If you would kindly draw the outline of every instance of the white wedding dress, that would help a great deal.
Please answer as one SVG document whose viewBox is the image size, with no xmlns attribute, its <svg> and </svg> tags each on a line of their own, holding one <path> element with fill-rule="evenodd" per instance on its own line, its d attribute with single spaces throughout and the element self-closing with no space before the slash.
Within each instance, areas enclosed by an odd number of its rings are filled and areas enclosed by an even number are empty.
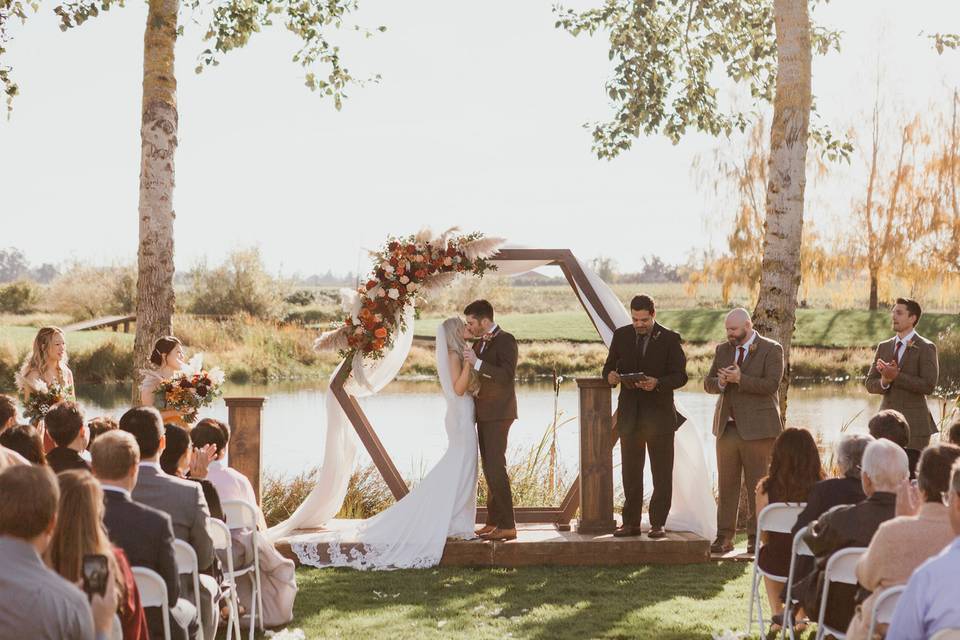
<svg viewBox="0 0 960 640">
<path fill-rule="evenodd" d="M 478 446 L 473 395 L 457 396 L 453 389 L 444 328 L 440 325 L 436 339 L 436 364 L 446 405 L 445 426 L 449 446 L 442 457 L 417 486 L 398 502 L 379 514 L 363 521 L 330 521 L 325 531 L 294 536 L 289 539 L 291 547 L 303 564 L 319 567 L 340 566 L 361 569 L 391 569 L 432 567 L 440 563 L 447 537 L 466 539 L 474 538 L 478 472 Z"/>
</svg>

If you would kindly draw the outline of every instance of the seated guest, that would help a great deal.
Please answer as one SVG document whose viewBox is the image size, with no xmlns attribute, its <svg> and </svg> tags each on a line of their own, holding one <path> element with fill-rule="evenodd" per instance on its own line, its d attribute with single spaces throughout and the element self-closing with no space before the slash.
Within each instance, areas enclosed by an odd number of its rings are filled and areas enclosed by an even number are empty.
<svg viewBox="0 0 960 640">
<path fill-rule="evenodd" d="M 17 452 L 2 446 L 0 446 L 0 471 L 7 467 L 22 464 L 31 464 Z"/>
<path fill-rule="evenodd" d="M 132 494 L 134 500 L 163 511 L 170 515 L 175 536 L 191 545 L 196 553 L 200 572 L 211 575 L 217 572 L 212 540 L 207 529 L 206 521 L 210 514 L 202 489 L 197 483 L 165 474 L 158 463 L 165 446 L 164 428 L 159 411 L 153 407 L 138 407 L 127 411 L 119 420 L 120 430 L 134 435 L 140 450 L 139 475 Z M 204 638 L 211 638 L 215 636 L 219 616 L 214 613 L 215 602 L 219 597 L 219 587 L 211 588 L 208 582 L 201 580 L 200 599 Z M 183 591 L 192 595 L 193 583 L 185 578 L 182 585 Z"/>
<path fill-rule="evenodd" d="M 65 579 L 76 584 L 82 580 L 82 568 L 84 555 L 99 554 L 107 557 L 110 573 L 115 578 L 119 601 L 118 615 L 121 621 L 124 640 L 150 640 L 147 624 L 136 583 L 127 558 L 122 549 L 112 546 L 105 530 L 103 521 L 104 505 L 104 495 L 100 485 L 90 473 L 79 470 L 69 470 L 58 474 L 60 496 L 57 522 L 46 556 L 47 564 Z"/>
<path fill-rule="evenodd" d="M 910 479 L 916 479 L 916 469 L 920 454 L 920 450 L 908 448 L 910 437 L 910 427 L 904 415 L 898 411 L 889 409 L 878 412 L 868 423 L 868 430 L 875 439 L 886 439 L 891 441 L 903 448 L 908 457 Z"/>
<path fill-rule="evenodd" d="M 912 515 L 900 515 L 881 524 L 873 538 L 866 553 L 859 561 L 857 568 L 857 579 L 863 589 L 872 593 L 858 608 L 847 632 L 847 638 L 854 640 L 866 640 L 874 603 L 877 596 L 889 587 L 906 583 L 913 571 L 926 560 L 942 551 L 955 537 L 950 523 L 948 510 L 942 503 L 942 496 L 949 488 L 951 468 L 960 457 L 960 447 L 948 444 L 930 445 L 923 451 L 918 468 L 919 495 L 923 500 L 922 504 L 910 505 L 899 510 L 913 511 Z M 912 487 L 911 483 L 904 483 L 905 487 Z"/>
<path fill-rule="evenodd" d="M 86 449 L 89 437 L 83 414 L 76 402 L 64 401 L 53 406 L 44 417 L 44 422 L 46 430 L 56 446 L 47 453 L 47 462 L 55 473 L 67 470 L 76 469 L 89 471 L 89 464 L 79 455 Z"/>
<path fill-rule="evenodd" d="M 827 560 L 836 552 L 847 547 L 867 547 L 880 524 L 894 517 L 895 513 L 896 492 L 899 486 L 908 476 L 908 460 L 903 448 L 883 438 L 870 443 L 863 454 L 861 480 L 867 499 L 855 505 L 834 507 L 813 523 L 804 540 L 816 558 L 816 568 L 798 584 L 799 594 L 805 611 L 813 618 L 819 613 L 819 606 L 826 606 L 825 623 L 835 629 L 848 629 L 855 608 L 856 586 L 840 583 L 831 585 L 828 603 L 818 603 Z"/>
<path fill-rule="evenodd" d="M 113 573 L 109 574 L 105 594 L 88 598 L 78 586 L 69 582 L 45 566 L 41 558 L 46 551 L 56 526 L 59 492 L 55 476 L 48 468 L 26 465 L 16 465 L 0 472 L 0 604 L 0 637 L 5 639 L 56 640 L 106 640 L 112 630 L 117 603 L 117 592 Z"/>
<path fill-rule="evenodd" d="M 87 423 L 89 437 L 88 450 L 97 436 L 112 430 L 116 430 L 120 427 L 118 423 L 114 418 L 107 416 L 100 416 L 90 419 Z"/>
<path fill-rule="evenodd" d="M 839 477 L 823 479 L 814 485 L 807 497 L 805 506 L 792 530 L 793 535 L 835 506 L 856 504 L 866 499 L 861 482 L 861 469 L 863 453 L 869 444 L 875 440 L 871 435 L 852 434 L 843 437 L 836 446 L 836 466 Z"/>
<path fill-rule="evenodd" d="M 950 425 L 947 434 L 948 443 L 960 446 L 960 417 Z"/>
<path fill-rule="evenodd" d="M 16 402 L 12 396 L 0 394 L 0 434 L 8 428 L 17 425 L 17 407 Z"/>
<path fill-rule="evenodd" d="M 32 464 L 43 466 L 47 464 L 43 443 L 43 439 L 39 431 L 34 426 L 27 424 L 22 424 L 11 427 L 0 433 L 0 445 L 18 454 Z"/>
<path fill-rule="evenodd" d="M 810 431 L 800 428 L 788 428 L 781 432 L 774 443 L 768 475 L 761 480 L 756 488 L 756 506 L 758 514 L 769 504 L 778 502 L 801 503 L 805 501 L 813 486 L 825 477 L 816 443 Z M 792 535 L 788 533 L 767 533 L 758 552 L 758 566 L 766 572 L 782 576 L 788 576 L 792 551 Z M 763 577 L 776 628 L 782 623 L 783 604 L 781 598 L 782 583 Z"/>
<path fill-rule="evenodd" d="M 257 548 L 260 567 L 264 626 L 270 627 L 288 624 L 293 619 L 293 606 L 297 590 L 294 563 L 280 554 L 265 535 L 259 535 Z M 210 463 L 207 477 L 215 485 L 222 501 L 240 500 L 248 502 L 256 508 L 259 519 L 259 530 L 266 531 L 266 525 L 251 483 L 246 476 L 224 464 L 230 433 L 229 426 L 221 421 L 208 418 L 200 421 L 190 432 L 195 447 L 201 450 L 210 445 L 215 447 L 215 459 Z M 254 559 L 250 533 L 237 529 L 232 532 L 235 554 L 235 568 L 251 564 Z M 238 595 L 241 602 L 249 602 L 250 592 L 248 581 L 240 580 L 238 587 Z"/>
<path fill-rule="evenodd" d="M 911 576 L 904 591 L 899 600 L 886 636 L 891 640 L 926 640 L 945 629 L 960 629 L 960 582 L 957 578 L 960 573 L 960 537 L 957 537 L 937 555 L 925 561 Z M 942 497 L 947 507 L 952 530 L 956 536 L 960 536 L 960 463 L 954 463 L 949 489 Z"/>
<path fill-rule="evenodd" d="M 170 475 L 196 482 L 201 486 L 210 511 L 211 517 L 225 521 L 219 497 L 215 487 L 206 477 L 209 463 L 215 454 L 215 448 L 210 444 L 202 450 L 195 449 L 187 430 L 178 425 L 169 424 L 165 426 L 165 447 L 160 457 L 160 465 L 164 472 Z"/>
<path fill-rule="evenodd" d="M 130 492 L 136 484 L 138 475 L 139 450 L 135 439 L 128 433 L 113 431 L 99 437 L 91 448 L 93 474 L 103 487 L 104 513 L 103 518 L 107 533 L 112 543 L 123 550 L 131 565 L 148 568 L 159 574 L 166 584 L 170 614 L 170 627 L 173 638 L 184 639 L 188 637 L 189 624 L 195 619 L 196 609 L 188 602 L 180 597 L 179 575 L 175 560 L 173 528 L 169 514 L 131 500 Z M 162 611 L 156 607 L 148 607 L 146 611 L 146 620 L 152 638 L 163 637 Z"/>
</svg>

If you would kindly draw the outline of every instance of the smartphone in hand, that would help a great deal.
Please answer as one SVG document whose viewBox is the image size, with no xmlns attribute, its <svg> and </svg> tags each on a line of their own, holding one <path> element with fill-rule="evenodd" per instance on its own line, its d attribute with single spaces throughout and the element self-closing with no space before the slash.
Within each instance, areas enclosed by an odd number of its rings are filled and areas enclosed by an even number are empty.
<svg viewBox="0 0 960 640">
<path fill-rule="evenodd" d="M 82 566 L 82 587 L 84 592 L 91 598 L 95 595 L 104 596 L 106 591 L 108 576 L 109 578 L 109 567 L 107 557 L 101 554 L 87 554 L 83 557 Z"/>
</svg>

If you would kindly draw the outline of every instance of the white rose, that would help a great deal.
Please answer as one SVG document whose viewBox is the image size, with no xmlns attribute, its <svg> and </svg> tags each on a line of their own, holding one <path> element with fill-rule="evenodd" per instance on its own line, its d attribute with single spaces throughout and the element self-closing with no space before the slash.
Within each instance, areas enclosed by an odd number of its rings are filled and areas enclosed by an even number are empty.
<svg viewBox="0 0 960 640">
<path fill-rule="evenodd" d="M 399 290 L 395 288 L 391 288 L 388 293 L 388 295 L 391 299 L 396 300 L 398 299 L 400 295 Z"/>
<path fill-rule="evenodd" d="M 404 276 L 401 276 L 399 280 L 401 284 L 407 285 L 410 281 L 409 276 L 408 278 L 405 274 Z"/>
<path fill-rule="evenodd" d="M 420 286 L 416 283 L 412 282 L 407 286 L 408 291 L 411 292 L 416 291 L 419 287 Z"/>
<path fill-rule="evenodd" d="M 382 289 L 380 289 L 379 291 L 378 289 L 377 296 L 380 297 L 385 297 L 386 295 L 386 291 Z"/>
<path fill-rule="evenodd" d="M 391 264 L 387 264 L 384 268 L 385 273 L 390 274 L 394 273 L 394 268 Z"/>
</svg>

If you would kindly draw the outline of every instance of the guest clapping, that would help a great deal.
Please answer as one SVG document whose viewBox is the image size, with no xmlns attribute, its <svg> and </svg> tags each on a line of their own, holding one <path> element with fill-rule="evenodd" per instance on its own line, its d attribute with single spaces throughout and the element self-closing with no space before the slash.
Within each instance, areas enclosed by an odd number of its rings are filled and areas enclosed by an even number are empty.
<svg viewBox="0 0 960 640">
<path fill-rule="evenodd" d="M 179 425 L 167 424 L 165 428 L 165 447 L 160 457 L 160 465 L 164 472 L 170 475 L 196 482 L 201 486 L 210 511 L 211 517 L 225 521 L 220 499 L 216 489 L 212 483 L 206 479 L 209 465 L 216 455 L 216 448 L 212 445 L 207 445 L 201 449 L 194 448 L 189 432 Z"/>
<path fill-rule="evenodd" d="M 847 632 L 849 640 L 866 640 L 875 598 L 887 588 L 905 583 L 916 568 L 929 558 L 941 552 L 955 537 L 951 526 L 947 507 L 942 502 L 942 496 L 948 491 L 952 466 L 960 457 L 960 447 L 947 444 L 931 446 L 924 450 L 918 469 L 918 490 L 908 482 L 903 482 L 898 500 L 898 516 L 881 524 L 869 545 L 868 551 L 860 560 L 857 567 L 858 582 L 866 590 L 873 593 L 858 608 Z"/>
</svg>

